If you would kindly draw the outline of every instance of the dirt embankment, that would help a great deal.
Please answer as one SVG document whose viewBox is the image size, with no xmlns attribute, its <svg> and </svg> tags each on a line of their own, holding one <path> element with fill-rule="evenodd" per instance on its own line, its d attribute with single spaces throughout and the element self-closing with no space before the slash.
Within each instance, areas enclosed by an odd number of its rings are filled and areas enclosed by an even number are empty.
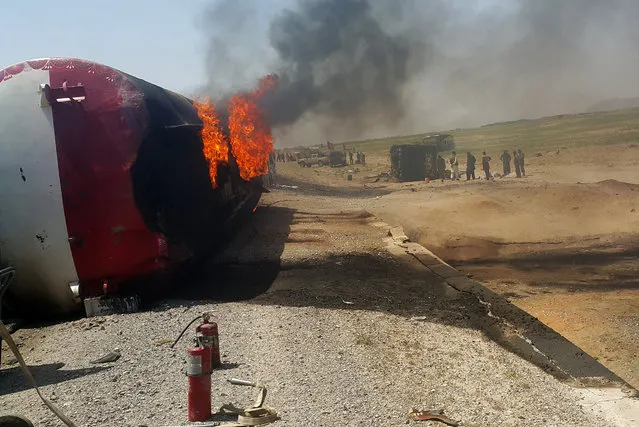
<svg viewBox="0 0 639 427">
<path fill-rule="evenodd" d="M 610 180 L 592 184 L 563 184 L 503 182 L 492 185 L 484 182 L 427 189 L 425 184 L 420 184 L 412 191 L 401 191 L 385 197 L 375 208 L 407 225 L 414 237 L 435 250 L 443 258 L 453 261 L 462 261 L 508 254 L 511 246 L 532 244 L 565 245 L 606 235 L 632 233 L 639 229 L 639 185 Z"/>
<path fill-rule="evenodd" d="M 612 180 L 588 184 L 551 184 L 532 180 L 450 184 L 416 184 L 412 187 L 381 198 L 372 209 L 386 219 L 404 225 L 411 238 L 430 248 L 441 257 L 510 299 L 515 304 L 532 314 L 602 361 L 606 366 L 635 386 L 639 388 L 639 359 L 635 351 L 639 336 L 639 185 Z"/>
</svg>

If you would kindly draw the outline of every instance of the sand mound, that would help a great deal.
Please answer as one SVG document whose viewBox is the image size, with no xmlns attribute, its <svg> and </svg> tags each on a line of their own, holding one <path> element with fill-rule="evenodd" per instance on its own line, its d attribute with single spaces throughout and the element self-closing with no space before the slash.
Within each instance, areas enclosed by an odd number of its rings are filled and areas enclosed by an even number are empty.
<svg viewBox="0 0 639 427">
<path fill-rule="evenodd" d="M 639 192 L 639 185 L 612 179 L 601 181 L 594 184 L 601 188 L 617 192 L 625 192 L 632 193 L 633 197 L 637 197 L 637 192 Z"/>
<path fill-rule="evenodd" d="M 607 218 L 624 216 L 633 208 L 638 208 L 633 204 L 639 204 L 639 185 L 610 179 L 596 183 L 582 184 L 563 184 L 547 185 L 530 188 L 523 188 L 511 189 L 501 194 L 499 192 L 488 195 L 492 198 L 503 200 L 507 197 L 511 201 L 519 201 L 519 213 L 537 213 L 540 219 L 550 216 L 565 216 L 573 218 L 580 212 L 587 212 L 589 217 L 594 218 L 600 216 Z"/>
<path fill-rule="evenodd" d="M 405 195 L 397 194 L 388 205 L 380 210 L 391 222 L 402 224 L 411 238 L 429 248 L 443 258 L 451 260 L 467 260 L 500 256 L 513 244 L 555 244 L 614 233 L 635 232 L 639 226 L 639 185 L 612 180 L 597 183 L 585 184 L 551 184 L 511 187 L 477 186 L 439 194 L 428 193 Z"/>
</svg>

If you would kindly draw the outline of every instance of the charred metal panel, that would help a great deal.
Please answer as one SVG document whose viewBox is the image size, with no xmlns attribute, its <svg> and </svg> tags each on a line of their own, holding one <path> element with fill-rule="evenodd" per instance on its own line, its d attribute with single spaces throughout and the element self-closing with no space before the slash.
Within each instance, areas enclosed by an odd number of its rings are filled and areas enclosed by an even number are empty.
<svg viewBox="0 0 639 427">
<path fill-rule="evenodd" d="M 390 148 L 391 162 L 391 174 L 400 181 L 422 181 L 426 178 L 436 178 L 436 160 L 438 149 L 437 145 L 423 144 L 404 144 L 402 145 L 394 145 Z"/>
</svg>

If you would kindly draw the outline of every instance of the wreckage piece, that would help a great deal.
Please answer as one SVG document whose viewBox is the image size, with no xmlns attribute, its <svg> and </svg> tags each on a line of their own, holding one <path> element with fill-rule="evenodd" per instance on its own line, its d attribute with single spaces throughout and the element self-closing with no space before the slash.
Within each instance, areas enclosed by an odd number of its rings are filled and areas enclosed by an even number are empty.
<svg viewBox="0 0 639 427">
<path fill-rule="evenodd" d="M 121 356 L 121 352 L 117 347 L 116 349 L 95 360 L 90 361 L 91 364 L 96 364 L 109 363 L 117 361 Z"/>
<path fill-rule="evenodd" d="M 424 181 L 426 178 L 433 179 L 439 178 L 440 173 L 437 169 L 437 153 L 455 150 L 455 141 L 453 135 L 449 134 L 432 134 L 421 137 L 421 141 L 415 137 L 414 141 L 403 144 L 391 146 L 390 150 L 391 162 L 391 175 L 401 182 L 414 181 Z"/>
<path fill-rule="evenodd" d="M 461 424 L 457 421 L 455 421 L 444 415 L 444 410 L 423 410 L 419 411 L 415 409 L 413 409 L 409 412 L 408 417 L 409 419 L 415 421 L 438 421 L 450 426 L 455 427 L 459 426 Z"/>
<path fill-rule="evenodd" d="M 394 145 L 390 147 L 391 167 L 391 175 L 401 182 L 416 181 L 424 181 L 426 177 L 433 179 L 437 178 L 436 160 L 437 160 L 438 147 L 432 144 L 403 144 L 401 145 Z"/>
<path fill-rule="evenodd" d="M 220 248 L 256 207 L 263 191 L 260 178 L 243 180 L 232 154 L 226 164 L 219 164 L 216 188 L 212 187 L 201 135 L 202 124 L 192 100 L 107 66 L 81 59 L 48 58 L 28 61 L 0 70 L 0 216 L 0 235 L 2 262 L 15 268 L 18 273 L 5 299 L 7 305 L 25 317 L 63 314 L 82 311 L 82 299 L 134 290 L 132 283 L 143 283 L 137 279 L 163 276 L 179 263 Z M 157 292 L 158 280 L 148 280 L 146 287 L 134 291 Z"/>
</svg>

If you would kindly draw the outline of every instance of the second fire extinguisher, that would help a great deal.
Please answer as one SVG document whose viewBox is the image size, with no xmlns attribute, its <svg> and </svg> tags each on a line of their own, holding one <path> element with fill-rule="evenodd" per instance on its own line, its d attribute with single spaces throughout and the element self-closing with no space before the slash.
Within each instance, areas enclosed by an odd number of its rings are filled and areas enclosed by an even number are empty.
<svg viewBox="0 0 639 427">
<path fill-rule="evenodd" d="M 214 369 L 221 366 L 218 329 L 217 323 L 209 321 L 210 317 L 203 317 L 203 321 L 196 328 L 196 339 L 199 345 L 208 350 L 207 358 L 209 357 L 211 369 Z"/>
</svg>

